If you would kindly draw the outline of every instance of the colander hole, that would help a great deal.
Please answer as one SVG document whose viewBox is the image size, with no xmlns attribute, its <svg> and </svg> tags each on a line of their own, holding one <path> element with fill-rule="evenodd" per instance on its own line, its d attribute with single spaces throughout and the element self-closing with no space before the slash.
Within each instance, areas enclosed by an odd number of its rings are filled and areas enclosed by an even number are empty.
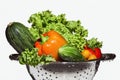
<svg viewBox="0 0 120 80">
<path fill-rule="evenodd" d="M 50 68 L 49 71 L 52 71 Z"/>
<path fill-rule="evenodd" d="M 83 72 L 86 73 L 86 71 Z"/>
<path fill-rule="evenodd" d="M 92 72 L 92 69 L 89 71 Z"/>
<path fill-rule="evenodd" d="M 55 74 L 55 72 L 52 73 Z"/>
<path fill-rule="evenodd" d="M 76 73 L 79 74 L 79 72 Z"/>
<path fill-rule="evenodd" d="M 47 72 L 44 73 L 47 74 Z"/>
<path fill-rule="evenodd" d="M 76 76 L 73 77 L 76 78 Z"/>
<path fill-rule="evenodd" d="M 39 74 L 39 69 L 38 72 Z"/>
<path fill-rule="evenodd" d="M 80 76 L 82 76 L 81 73 Z"/>
<path fill-rule="evenodd" d="M 89 74 L 88 72 L 87 75 Z"/>
<path fill-rule="evenodd" d="M 42 68 L 39 69 L 42 70 Z"/>
<path fill-rule="evenodd" d="M 53 75 L 48 75 L 51 77 Z"/>
<path fill-rule="evenodd" d="M 37 75 L 38 77 L 40 76 L 38 75 Z"/>
<path fill-rule="evenodd" d="M 57 79 L 59 77 L 54 77 Z"/>
<path fill-rule="evenodd" d="M 40 75 L 43 76 L 43 74 Z"/>
<path fill-rule="evenodd" d="M 87 79 L 87 78 L 88 77 L 84 78 Z"/>
<path fill-rule="evenodd" d="M 45 70 L 47 69 L 45 68 L 44 68 Z"/>
<path fill-rule="evenodd" d="M 45 78 L 48 79 L 48 77 Z"/>
</svg>

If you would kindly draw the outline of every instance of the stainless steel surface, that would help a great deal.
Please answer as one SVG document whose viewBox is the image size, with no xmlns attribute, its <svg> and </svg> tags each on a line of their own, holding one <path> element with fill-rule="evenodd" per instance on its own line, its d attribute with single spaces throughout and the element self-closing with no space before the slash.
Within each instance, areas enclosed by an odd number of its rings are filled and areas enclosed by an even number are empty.
<svg viewBox="0 0 120 80">
<path fill-rule="evenodd" d="M 60 62 L 50 63 L 52 64 L 41 66 L 43 65 L 38 65 L 34 67 L 35 66 L 27 66 L 27 68 L 29 72 L 33 77 L 33 80 L 92 80 L 94 76 L 97 71 L 99 63 L 101 61 L 91 61 L 89 62 Z"/>
</svg>

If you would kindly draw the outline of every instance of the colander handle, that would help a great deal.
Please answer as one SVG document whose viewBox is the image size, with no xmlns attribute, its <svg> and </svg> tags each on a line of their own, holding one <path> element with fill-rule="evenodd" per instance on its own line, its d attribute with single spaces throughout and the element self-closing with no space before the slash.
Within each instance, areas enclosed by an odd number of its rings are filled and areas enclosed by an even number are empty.
<svg viewBox="0 0 120 80">
<path fill-rule="evenodd" d="M 18 62 L 18 58 L 20 54 L 12 54 L 10 55 L 9 56 L 10 60 L 17 60 Z"/>
<path fill-rule="evenodd" d="M 102 59 L 102 61 L 111 60 L 115 59 L 116 55 L 112 53 L 105 53 L 103 54 L 102 55 L 101 61 Z"/>
</svg>

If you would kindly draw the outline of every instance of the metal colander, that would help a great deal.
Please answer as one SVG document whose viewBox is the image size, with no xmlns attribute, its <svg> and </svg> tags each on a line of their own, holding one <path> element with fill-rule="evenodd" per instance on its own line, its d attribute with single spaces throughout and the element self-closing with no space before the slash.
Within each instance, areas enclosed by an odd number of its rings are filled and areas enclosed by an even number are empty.
<svg viewBox="0 0 120 80">
<path fill-rule="evenodd" d="M 34 80 L 93 80 L 93 79 L 95 75 L 98 70 L 98 69 L 100 62 L 100 61 L 105 60 L 103 61 L 109 60 L 113 60 L 115 58 L 115 54 L 103 54 L 101 59 L 97 60 L 88 61 L 74 62 L 53 62 L 47 65 L 40 65 L 40 64 L 34 67 L 35 66 L 26 65 L 28 72 L 32 78 Z M 17 55 L 10 55 L 10 59 L 12 59 L 13 61 L 13 56 L 15 61 L 17 59 L 16 56 Z"/>
</svg>

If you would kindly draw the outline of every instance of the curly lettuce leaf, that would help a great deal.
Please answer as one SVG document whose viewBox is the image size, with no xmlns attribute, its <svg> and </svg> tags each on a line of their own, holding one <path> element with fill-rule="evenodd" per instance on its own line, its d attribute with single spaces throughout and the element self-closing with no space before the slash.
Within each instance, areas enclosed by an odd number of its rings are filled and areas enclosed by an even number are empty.
<svg viewBox="0 0 120 80">
<path fill-rule="evenodd" d="M 88 47 L 93 48 L 98 47 L 96 48 L 101 48 L 102 46 L 103 41 L 102 43 L 102 41 L 98 41 L 98 39 L 96 38 L 92 38 L 88 40 L 87 39 L 87 43 Z"/>
<path fill-rule="evenodd" d="M 31 51 L 28 49 L 27 49 L 21 53 L 21 55 L 19 57 L 19 63 L 21 64 L 25 64 L 33 66 L 35 66 L 39 64 L 43 64 L 41 65 L 45 64 L 49 64 L 51 62 L 55 62 L 55 59 L 49 55 L 46 55 L 38 56 L 38 52 L 37 48 L 33 48 Z"/>
</svg>

